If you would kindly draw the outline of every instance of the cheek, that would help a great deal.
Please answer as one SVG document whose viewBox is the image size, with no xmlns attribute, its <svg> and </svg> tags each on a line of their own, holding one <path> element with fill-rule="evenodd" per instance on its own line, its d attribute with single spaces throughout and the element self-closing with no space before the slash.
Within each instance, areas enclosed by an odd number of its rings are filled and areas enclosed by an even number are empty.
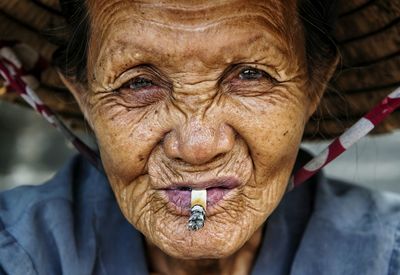
<svg viewBox="0 0 400 275">
<path fill-rule="evenodd" d="M 271 97 L 262 98 L 242 99 L 227 101 L 225 102 L 230 105 L 230 110 L 236 110 L 225 119 L 232 125 L 245 142 L 248 147 L 251 158 L 253 162 L 253 180 L 248 184 L 249 188 L 245 189 L 246 196 L 254 198 L 251 203 L 260 211 L 258 211 L 265 219 L 279 202 L 285 191 L 297 154 L 303 133 L 308 111 L 308 103 L 306 98 L 301 100 L 288 98 L 271 101 Z"/>
<path fill-rule="evenodd" d="M 225 119 L 229 122 L 247 143 L 252 158 L 256 167 L 270 170 L 281 169 L 290 166 L 296 156 L 303 132 L 307 117 L 309 102 L 306 98 L 275 94 L 263 97 L 255 98 L 248 98 L 226 101 L 230 109 L 235 111 Z M 283 91 L 287 94 L 289 92 Z"/>
<path fill-rule="evenodd" d="M 127 184 L 132 182 L 137 177 L 145 172 L 148 158 L 156 144 L 160 141 L 168 130 L 168 123 L 162 119 L 164 116 L 159 114 L 164 111 L 161 106 L 154 106 L 154 108 L 129 109 L 122 106 L 114 105 L 104 105 L 100 107 L 93 108 L 91 114 L 96 136 L 99 146 L 101 156 L 104 167 L 109 178 L 112 177 L 118 178 L 121 184 Z"/>
</svg>

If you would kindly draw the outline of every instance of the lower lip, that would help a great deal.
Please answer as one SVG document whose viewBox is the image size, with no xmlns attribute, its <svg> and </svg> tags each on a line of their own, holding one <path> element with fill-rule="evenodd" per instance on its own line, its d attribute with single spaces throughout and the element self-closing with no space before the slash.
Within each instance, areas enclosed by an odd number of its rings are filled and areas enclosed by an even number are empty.
<svg viewBox="0 0 400 275">
<path fill-rule="evenodd" d="M 185 190 L 169 189 L 171 190 L 165 190 L 170 202 L 182 209 L 190 209 L 191 205 L 191 191 Z M 223 199 L 223 197 L 232 189 L 224 188 L 220 188 L 216 187 L 214 188 L 208 188 L 207 191 L 207 206 L 211 206 L 214 205 Z"/>
</svg>

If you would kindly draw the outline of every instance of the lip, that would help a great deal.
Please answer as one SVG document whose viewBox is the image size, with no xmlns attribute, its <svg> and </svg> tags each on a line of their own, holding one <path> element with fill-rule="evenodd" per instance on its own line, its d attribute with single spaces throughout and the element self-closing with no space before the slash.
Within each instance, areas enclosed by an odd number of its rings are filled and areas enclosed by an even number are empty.
<svg viewBox="0 0 400 275">
<path fill-rule="evenodd" d="M 191 193 L 190 189 L 200 190 L 205 189 L 207 190 L 207 207 L 206 211 L 209 212 L 218 203 L 223 200 L 223 199 L 227 194 L 240 185 L 239 181 L 233 177 L 227 177 L 223 178 L 218 178 L 207 181 L 194 183 L 192 182 L 182 182 L 174 184 L 170 187 L 165 189 L 162 189 L 165 193 L 168 200 L 182 215 L 190 215 L 191 197 Z"/>
</svg>

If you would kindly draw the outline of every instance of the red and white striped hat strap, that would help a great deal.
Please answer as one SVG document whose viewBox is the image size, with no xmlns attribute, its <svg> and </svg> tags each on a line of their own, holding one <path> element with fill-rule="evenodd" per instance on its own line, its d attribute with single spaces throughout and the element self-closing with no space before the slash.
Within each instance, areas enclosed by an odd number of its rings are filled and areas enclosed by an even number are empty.
<svg viewBox="0 0 400 275">
<path fill-rule="evenodd" d="M 34 76 L 25 73 L 20 61 L 17 56 L 13 51 L 11 47 L 3 46 L 0 45 L 0 74 L 5 81 L 5 86 L 18 93 L 26 102 L 59 131 L 73 144 L 75 148 L 87 158 L 97 169 L 102 170 L 101 160 L 97 154 L 89 147 L 71 132 L 47 105 L 43 103 L 34 91 L 32 87 L 38 83 Z M 37 61 L 39 62 L 39 57 Z"/>
<path fill-rule="evenodd" d="M 400 107 L 400 87 L 391 93 L 369 112 L 340 136 L 333 141 L 329 146 L 300 169 L 292 176 L 290 183 L 289 189 L 298 186 L 315 174 L 325 166 L 339 156 L 351 146 L 367 134 L 384 119 L 394 111 Z"/>
</svg>

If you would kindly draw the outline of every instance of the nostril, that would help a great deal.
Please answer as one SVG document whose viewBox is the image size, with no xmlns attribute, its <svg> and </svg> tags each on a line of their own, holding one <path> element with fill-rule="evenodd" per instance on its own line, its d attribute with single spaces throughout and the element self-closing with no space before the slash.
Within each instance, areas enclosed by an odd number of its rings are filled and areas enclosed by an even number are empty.
<svg viewBox="0 0 400 275">
<path fill-rule="evenodd" d="M 220 159 L 224 157 L 226 153 L 220 153 L 216 155 L 211 161 L 214 161 Z"/>
<path fill-rule="evenodd" d="M 184 162 L 184 160 L 183 159 L 179 157 L 175 157 L 175 160 L 179 162 Z"/>
<path fill-rule="evenodd" d="M 216 155 L 207 161 L 201 162 L 204 164 L 208 163 L 212 163 L 213 162 L 221 159 L 225 157 L 226 153 L 220 153 Z M 175 157 L 174 160 L 179 163 L 184 164 L 191 163 L 193 162 L 189 162 L 183 158 L 179 157 Z"/>
</svg>

